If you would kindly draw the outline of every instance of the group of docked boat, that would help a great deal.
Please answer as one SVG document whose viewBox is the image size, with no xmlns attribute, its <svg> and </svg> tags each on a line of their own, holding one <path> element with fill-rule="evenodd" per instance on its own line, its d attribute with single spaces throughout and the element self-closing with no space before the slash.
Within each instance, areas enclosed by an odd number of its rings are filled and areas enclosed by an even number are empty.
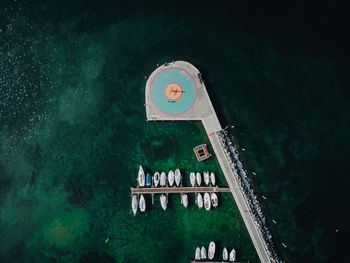
<svg viewBox="0 0 350 263">
<path fill-rule="evenodd" d="M 202 246 L 201 248 L 199 247 L 196 248 L 195 255 L 195 261 L 203 260 L 207 260 L 207 259 L 211 260 L 214 259 L 215 255 L 216 246 L 214 242 L 213 241 L 209 243 L 208 249 L 205 248 L 207 247 Z M 228 254 L 228 251 L 226 247 L 225 246 L 222 252 L 222 257 L 223 261 L 227 261 L 234 262 L 236 259 L 236 252 L 234 248 Z"/>
<path fill-rule="evenodd" d="M 140 165 L 137 178 L 138 186 L 141 187 L 177 187 L 182 186 L 182 176 L 180 170 L 176 168 L 175 172 L 172 170 L 170 170 L 167 175 L 165 172 L 155 172 L 153 176 L 148 173 L 146 174 L 142 166 Z M 214 208 L 218 206 L 218 195 L 214 192 L 212 193 L 203 193 L 205 194 L 198 193 L 195 200 L 199 208 L 203 208 L 204 207 L 207 211 L 214 207 Z M 139 207 L 141 212 L 143 212 L 146 210 L 146 202 L 144 197 L 141 193 L 139 199 L 137 195 L 132 195 L 132 210 L 135 216 Z M 190 182 L 192 187 L 197 187 L 201 186 L 202 182 L 202 177 L 201 173 L 197 172 L 198 173 L 190 172 Z M 215 186 L 216 182 L 215 173 L 203 172 L 203 179 L 205 186 Z M 161 193 L 160 198 L 161 207 L 165 210 L 167 209 L 168 201 L 167 195 Z M 186 208 L 188 205 L 188 193 L 181 193 L 181 202 Z"/>
</svg>

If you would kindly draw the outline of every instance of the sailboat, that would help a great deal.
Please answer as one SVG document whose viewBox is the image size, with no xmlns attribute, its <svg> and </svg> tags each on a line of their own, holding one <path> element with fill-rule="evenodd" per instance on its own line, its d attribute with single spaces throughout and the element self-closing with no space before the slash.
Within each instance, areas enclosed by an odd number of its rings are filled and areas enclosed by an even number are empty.
<svg viewBox="0 0 350 263">
<path fill-rule="evenodd" d="M 138 202 L 137 195 L 132 195 L 132 210 L 134 214 L 135 217 L 137 212 L 138 206 Z"/>
<path fill-rule="evenodd" d="M 201 254 L 200 256 L 201 250 L 198 246 L 196 249 L 195 256 L 195 260 L 200 260 L 201 258 Z"/>
<path fill-rule="evenodd" d="M 176 186 L 180 186 L 181 178 L 181 173 L 179 169 L 176 169 L 175 172 L 175 180 Z"/>
<path fill-rule="evenodd" d="M 226 248 L 225 246 L 222 253 L 223 261 L 227 261 L 228 257 L 228 252 Z"/>
<path fill-rule="evenodd" d="M 216 194 L 217 193 L 212 192 L 214 193 L 211 193 L 211 201 L 214 208 L 218 206 L 218 198 Z"/>
<path fill-rule="evenodd" d="M 215 249 L 216 247 L 214 242 L 212 242 L 214 241 L 210 242 L 208 250 L 208 259 L 210 259 L 210 260 L 214 258 L 215 253 Z"/>
<path fill-rule="evenodd" d="M 143 169 L 141 165 L 140 164 L 138 175 L 138 182 L 140 187 L 144 187 L 145 185 L 145 174 Z"/>
<path fill-rule="evenodd" d="M 183 194 L 182 197 L 182 203 L 184 206 L 185 207 L 189 206 L 188 205 L 188 195 L 187 194 Z"/>
<path fill-rule="evenodd" d="M 145 212 L 146 208 L 146 203 L 145 199 L 143 195 L 141 195 L 139 202 L 140 211 L 143 212 Z"/>
<path fill-rule="evenodd" d="M 166 195 L 162 194 L 160 197 L 161 207 L 162 205 L 163 210 L 166 210 L 167 206 L 167 199 Z"/>
<path fill-rule="evenodd" d="M 174 173 L 171 169 L 168 174 L 168 180 L 169 186 L 173 186 L 175 177 L 175 174 Z"/>
<path fill-rule="evenodd" d="M 196 179 L 198 187 L 199 186 L 201 185 L 201 175 L 198 171 L 196 174 Z"/>
<path fill-rule="evenodd" d="M 234 248 L 233 248 L 230 253 L 229 257 L 229 261 L 231 262 L 234 262 L 236 258 L 236 252 Z"/>
<path fill-rule="evenodd" d="M 207 211 L 209 211 L 211 207 L 211 201 L 209 193 L 205 193 L 204 196 L 204 206 Z"/>
<path fill-rule="evenodd" d="M 191 172 L 190 175 L 190 182 L 193 188 L 195 186 L 196 182 L 196 177 L 194 172 Z"/>
<path fill-rule="evenodd" d="M 212 186 L 215 186 L 216 182 L 215 174 L 212 172 L 211 171 L 210 176 Z"/>
<path fill-rule="evenodd" d="M 201 259 L 206 259 L 207 257 L 207 253 L 205 248 L 204 245 L 201 249 Z"/>
<path fill-rule="evenodd" d="M 209 176 L 209 172 L 204 172 L 204 176 L 203 174 L 204 178 L 204 183 L 207 185 L 209 185 L 210 180 Z"/>
<path fill-rule="evenodd" d="M 161 172 L 160 179 L 160 186 L 164 186 L 162 187 L 166 186 L 167 177 L 165 173 L 166 172 Z"/>
<path fill-rule="evenodd" d="M 203 206 L 203 199 L 201 193 L 198 193 L 197 198 L 197 204 L 199 208 L 202 208 Z"/>
<path fill-rule="evenodd" d="M 158 187 L 158 185 L 160 181 L 160 176 L 159 172 L 155 172 L 153 178 L 153 182 L 155 187 Z"/>
</svg>

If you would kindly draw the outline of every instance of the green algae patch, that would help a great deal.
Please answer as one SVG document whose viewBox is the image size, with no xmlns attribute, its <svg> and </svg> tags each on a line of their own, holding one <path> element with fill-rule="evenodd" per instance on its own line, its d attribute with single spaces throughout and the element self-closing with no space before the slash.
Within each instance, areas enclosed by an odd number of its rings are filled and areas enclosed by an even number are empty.
<svg viewBox="0 0 350 263">
<path fill-rule="evenodd" d="M 50 246 L 55 246 L 56 248 L 63 249 L 68 247 L 72 245 L 76 239 L 82 236 L 89 228 L 88 215 L 82 210 L 78 211 L 74 211 L 62 217 L 54 219 L 53 221 L 44 227 L 43 232 L 43 239 L 46 244 Z"/>
</svg>

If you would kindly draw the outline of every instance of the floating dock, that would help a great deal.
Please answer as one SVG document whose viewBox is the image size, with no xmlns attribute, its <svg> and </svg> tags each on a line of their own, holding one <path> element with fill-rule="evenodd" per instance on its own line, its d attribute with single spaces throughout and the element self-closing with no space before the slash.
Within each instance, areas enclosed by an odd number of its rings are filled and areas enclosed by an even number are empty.
<svg viewBox="0 0 350 263">
<path fill-rule="evenodd" d="M 224 174 L 236 203 L 241 214 L 261 262 L 271 262 L 275 263 L 280 261 L 276 254 L 265 240 L 261 230 L 254 220 L 249 205 L 246 200 L 244 193 L 240 187 L 239 183 L 235 176 L 235 172 L 231 167 L 231 162 L 227 157 L 223 146 L 217 133 L 222 129 L 201 76 L 199 70 L 189 63 L 184 61 L 176 61 L 159 66 L 148 78 L 145 91 L 145 105 L 147 121 L 201 121 L 205 129 L 222 170 Z"/>
</svg>

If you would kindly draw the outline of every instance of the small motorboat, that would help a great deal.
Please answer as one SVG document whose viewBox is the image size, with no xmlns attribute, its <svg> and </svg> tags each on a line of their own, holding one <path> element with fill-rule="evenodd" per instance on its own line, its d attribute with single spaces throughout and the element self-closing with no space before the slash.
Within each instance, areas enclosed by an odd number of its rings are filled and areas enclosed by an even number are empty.
<svg viewBox="0 0 350 263">
<path fill-rule="evenodd" d="M 200 260 L 201 258 L 201 254 L 200 256 L 201 250 L 199 247 L 197 247 L 195 253 L 195 260 Z"/>
<path fill-rule="evenodd" d="M 173 186 L 175 178 L 175 175 L 173 171 L 171 169 L 168 174 L 168 180 L 169 186 Z"/>
<path fill-rule="evenodd" d="M 193 188 L 195 186 L 196 182 L 196 176 L 194 172 L 191 172 L 190 175 L 190 182 Z"/>
<path fill-rule="evenodd" d="M 188 195 L 187 194 L 183 194 L 182 197 L 182 203 L 184 206 L 185 207 L 189 206 L 188 205 Z"/>
<path fill-rule="evenodd" d="M 210 242 L 208 249 L 208 259 L 210 259 L 210 260 L 214 258 L 215 253 L 215 249 L 216 247 L 214 242 L 212 242 L 214 241 Z"/>
<path fill-rule="evenodd" d="M 163 210 L 166 210 L 167 206 L 167 199 L 166 195 L 162 194 L 160 197 L 161 207 L 162 205 Z"/>
<path fill-rule="evenodd" d="M 146 203 L 145 199 L 143 195 L 141 195 L 139 202 L 140 211 L 143 212 L 145 212 L 146 208 Z"/>
<path fill-rule="evenodd" d="M 204 206 L 207 211 L 209 211 L 211 207 L 211 199 L 209 193 L 205 193 L 204 196 Z"/>
<path fill-rule="evenodd" d="M 160 179 L 160 186 L 164 187 L 165 186 L 166 186 L 167 177 L 165 172 L 161 172 Z"/>
<path fill-rule="evenodd" d="M 233 248 L 230 253 L 229 257 L 229 261 L 231 262 L 234 262 L 236 258 L 236 252 L 234 248 Z"/>
<path fill-rule="evenodd" d="M 198 192 L 197 199 L 197 204 L 199 208 L 202 208 L 203 206 L 203 198 L 201 194 L 199 193 Z"/>
<path fill-rule="evenodd" d="M 196 181 L 198 186 L 202 185 L 201 184 L 201 175 L 198 171 L 196 174 Z"/>
<path fill-rule="evenodd" d="M 150 174 L 148 173 L 147 172 L 146 179 L 146 186 L 150 186 L 151 184 L 152 179 Z"/>
<path fill-rule="evenodd" d="M 214 193 L 211 193 L 211 201 L 214 208 L 218 206 L 218 198 L 216 194 L 217 193 L 212 192 Z"/>
<path fill-rule="evenodd" d="M 145 174 L 143 169 L 141 165 L 140 164 L 138 175 L 138 183 L 140 187 L 144 187 L 145 185 Z"/>
<path fill-rule="evenodd" d="M 210 176 L 212 186 L 215 186 L 216 182 L 215 174 L 212 172 L 211 171 Z"/>
<path fill-rule="evenodd" d="M 176 186 L 180 186 L 181 180 L 181 173 L 179 169 L 176 169 L 175 172 L 175 180 Z"/>
<path fill-rule="evenodd" d="M 138 206 L 138 202 L 137 195 L 132 195 L 132 210 L 135 217 L 137 212 Z"/>
<path fill-rule="evenodd" d="M 207 259 L 207 253 L 205 248 L 204 245 L 201 249 L 201 257 L 202 261 L 203 259 Z"/>
<path fill-rule="evenodd" d="M 153 182 L 155 187 L 158 187 L 160 180 L 160 176 L 159 172 L 155 172 L 153 178 Z"/>
<path fill-rule="evenodd" d="M 224 248 L 222 254 L 223 261 L 227 261 L 228 259 L 228 252 L 225 246 Z"/>
<path fill-rule="evenodd" d="M 210 172 L 204 172 L 203 177 L 204 177 L 204 181 L 205 185 L 209 185 L 210 180 L 209 173 Z"/>
</svg>

